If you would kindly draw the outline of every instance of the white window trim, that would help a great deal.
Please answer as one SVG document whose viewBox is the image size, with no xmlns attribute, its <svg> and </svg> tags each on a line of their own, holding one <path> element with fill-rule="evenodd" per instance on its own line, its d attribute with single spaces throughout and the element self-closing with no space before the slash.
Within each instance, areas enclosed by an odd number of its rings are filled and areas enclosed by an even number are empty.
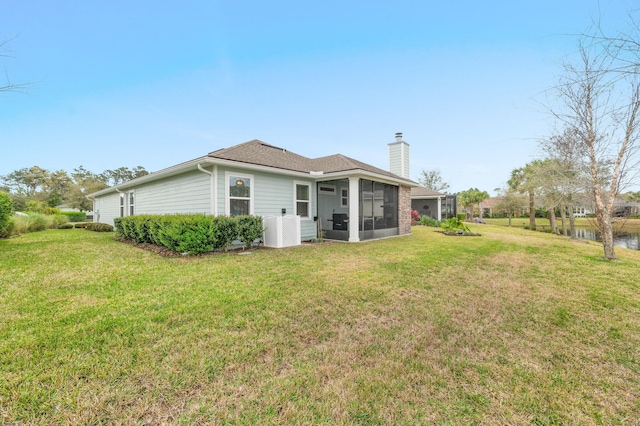
<svg viewBox="0 0 640 426">
<path fill-rule="evenodd" d="M 294 214 L 297 214 L 297 205 L 298 201 L 304 201 L 308 202 L 308 216 L 300 216 L 301 220 L 310 220 L 312 217 L 312 199 L 311 182 L 299 181 L 294 180 L 293 185 L 293 210 Z M 297 200 L 297 185 L 306 186 L 308 187 L 309 200 Z"/>
<path fill-rule="evenodd" d="M 250 197 L 246 198 L 242 197 L 234 197 L 234 199 L 249 199 L 249 214 L 254 215 L 255 196 L 254 185 L 254 175 L 250 174 L 240 173 L 229 171 L 225 171 L 225 214 L 230 217 L 230 202 L 231 198 L 230 193 L 229 178 L 233 177 L 249 179 L 250 183 Z"/>
<path fill-rule="evenodd" d="M 130 216 L 135 215 L 135 211 L 136 199 L 135 191 L 130 191 L 128 192 L 127 193 L 127 210 L 128 216 Z M 131 202 L 133 196 L 133 203 L 131 203 Z M 131 211 L 133 207 L 133 214 Z"/>
<path fill-rule="evenodd" d="M 126 201 L 125 196 L 127 195 L 124 193 L 119 193 L 119 202 L 118 206 L 119 210 L 119 217 L 125 217 L 127 212 Z"/>
</svg>

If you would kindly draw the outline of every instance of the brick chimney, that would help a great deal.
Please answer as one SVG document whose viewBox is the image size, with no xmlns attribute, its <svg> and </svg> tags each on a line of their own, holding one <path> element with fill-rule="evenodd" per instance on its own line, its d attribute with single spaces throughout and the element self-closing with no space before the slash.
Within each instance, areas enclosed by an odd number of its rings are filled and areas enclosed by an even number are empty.
<svg viewBox="0 0 640 426">
<path fill-rule="evenodd" d="M 409 144 L 402 140 L 403 133 L 399 132 L 395 134 L 396 141 L 388 144 L 389 171 L 403 178 L 410 179 L 409 162 L 410 159 L 409 154 Z"/>
</svg>

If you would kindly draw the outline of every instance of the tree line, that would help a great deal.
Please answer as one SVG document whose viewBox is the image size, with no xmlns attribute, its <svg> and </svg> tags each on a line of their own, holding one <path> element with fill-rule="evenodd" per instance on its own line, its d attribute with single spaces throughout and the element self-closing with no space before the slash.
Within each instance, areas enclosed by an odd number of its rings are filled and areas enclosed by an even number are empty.
<svg viewBox="0 0 640 426">
<path fill-rule="evenodd" d="M 31 201 L 45 203 L 49 208 L 64 204 L 82 211 L 88 211 L 92 209 L 92 202 L 86 198 L 87 195 L 105 188 L 139 177 L 150 174 L 143 166 L 137 166 L 133 168 L 123 167 L 112 170 L 106 170 L 101 173 L 94 173 L 81 166 L 75 168 L 70 174 L 63 170 L 50 171 L 38 166 L 16 170 L 6 175 L 0 176 L 0 190 L 8 193 L 13 203 L 14 210 L 19 211 L 26 210 L 27 204 Z"/>
</svg>

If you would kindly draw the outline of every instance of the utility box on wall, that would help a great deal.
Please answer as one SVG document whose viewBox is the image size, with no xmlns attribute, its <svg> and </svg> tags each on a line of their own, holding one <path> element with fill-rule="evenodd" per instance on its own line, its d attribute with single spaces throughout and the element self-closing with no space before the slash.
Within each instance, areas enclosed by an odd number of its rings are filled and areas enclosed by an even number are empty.
<svg viewBox="0 0 640 426">
<path fill-rule="evenodd" d="M 301 243 L 301 235 L 300 216 L 296 215 L 288 215 L 284 216 L 267 216 L 263 218 L 264 224 L 264 243 L 265 247 L 279 248 L 300 245 Z"/>
</svg>

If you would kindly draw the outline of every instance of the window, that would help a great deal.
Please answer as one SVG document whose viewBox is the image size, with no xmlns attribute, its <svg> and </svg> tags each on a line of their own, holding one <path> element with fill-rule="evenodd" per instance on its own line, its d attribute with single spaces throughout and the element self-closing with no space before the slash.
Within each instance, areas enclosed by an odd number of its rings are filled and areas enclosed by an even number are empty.
<svg viewBox="0 0 640 426">
<path fill-rule="evenodd" d="M 125 208 L 124 204 L 125 200 L 124 198 L 124 194 L 120 194 L 120 217 L 124 217 Z"/>
<path fill-rule="evenodd" d="M 341 207 L 348 207 L 348 189 L 344 188 L 342 189 L 341 190 Z"/>
<path fill-rule="evenodd" d="M 130 192 L 129 195 L 129 215 L 134 215 L 134 192 Z"/>
<path fill-rule="evenodd" d="M 244 215 L 253 215 L 253 175 L 243 175 L 227 172 L 225 173 L 227 185 L 226 188 L 227 198 L 226 213 L 231 216 Z"/>
<path fill-rule="evenodd" d="M 295 211 L 297 216 L 298 214 L 302 218 L 310 218 L 310 201 L 311 187 L 309 183 L 299 182 L 294 182 L 295 192 L 294 196 L 295 198 Z"/>
<path fill-rule="evenodd" d="M 319 194 L 326 195 L 335 195 L 336 193 L 336 187 L 332 185 L 320 184 L 318 186 L 318 190 Z"/>
</svg>

